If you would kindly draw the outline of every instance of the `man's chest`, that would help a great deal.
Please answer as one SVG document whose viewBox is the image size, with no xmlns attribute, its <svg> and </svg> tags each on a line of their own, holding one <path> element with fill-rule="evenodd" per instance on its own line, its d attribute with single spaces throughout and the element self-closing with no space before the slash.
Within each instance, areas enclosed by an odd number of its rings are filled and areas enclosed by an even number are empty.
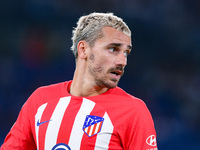
<svg viewBox="0 0 200 150">
<path fill-rule="evenodd" d="M 98 146 L 101 149 L 108 149 L 111 139 L 113 135 L 114 127 L 110 117 L 104 108 L 98 105 L 94 102 L 88 99 L 82 98 L 84 99 L 73 99 L 70 97 L 65 97 L 58 100 L 51 101 L 42 105 L 38 107 L 37 112 L 34 119 L 35 125 L 34 123 L 35 131 L 35 138 L 38 149 L 43 150 L 56 149 L 60 148 L 69 149 L 93 149 Z"/>
</svg>

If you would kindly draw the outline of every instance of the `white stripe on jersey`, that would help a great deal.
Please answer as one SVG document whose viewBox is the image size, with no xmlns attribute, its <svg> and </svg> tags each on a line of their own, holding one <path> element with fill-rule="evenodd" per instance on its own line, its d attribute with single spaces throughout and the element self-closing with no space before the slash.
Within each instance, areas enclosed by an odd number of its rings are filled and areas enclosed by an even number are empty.
<svg viewBox="0 0 200 150">
<path fill-rule="evenodd" d="M 105 113 L 103 117 L 104 119 L 103 125 L 100 133 L 98 134 L 97 135 L 96 143 L 95 146 L 95 150 L 107 150 L 110 142 L 111 136 L 113 132 L 114 127 L 107 113 Z M 102 133 L 104 134 L 101 134 Z"/>
<path fill-rule="evenodd" d="M 55 146 L 57 141 L 57 137 L 60 127 L 65 111 L 70 101 L 71 97 L 63 97 L 65 98 L 60 98 L 60 99 L 52 115 L 50 120 L 51 120 L 48 125 L 45 138 L 45 148 L 43 149 L 47 150 L 50 150 Z"/>
<path fill-rule="evenodd" d="M 39 126 L 37 126 L 37 121 L 41 122 L 40 121 L 41 117 L 47 105 L 47 103 L 44 104 L 39 107 L 35 116 L 35 128 L 36 136 L 37 148 L 39 148 L 38 134 L 39 132 Z"/>
<path fill-rule="evenodd" d="M 71 133 L 68 145 L 69 145 L 69 146 L 72 150 L 76 150 L 80 149 L 81 141 L 84 133 L 82 129 L 83 123 L 84 125 L 85 118 L 93 109 L 95 105 L 95 103 L 90 100 L 83 98 L 83 101 L 79 111 L 78 112 L 75 119 Z"/>
</svg>

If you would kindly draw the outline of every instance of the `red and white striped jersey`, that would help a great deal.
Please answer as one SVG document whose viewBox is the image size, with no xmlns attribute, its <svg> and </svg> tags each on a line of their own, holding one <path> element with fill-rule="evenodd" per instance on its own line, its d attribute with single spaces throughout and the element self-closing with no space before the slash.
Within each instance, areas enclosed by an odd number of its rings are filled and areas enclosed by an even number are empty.
<svg viewBox="0 0 200 150">
<path fill-rule="evenodd" d="M 29 98 L 22 108 L 16 122 L 7 136 L 4 143 L 1 148 L 1 150 L 46 150 L 105 150 L 157 150 L 156 135 L 152 118 L 150 113 L 143 101 L 128 94 L 118 87 L 111 89 L 104 93 L 97 96 L 85 97 L 77 97 L 69 94 L 69 89 L 72 81 L 68 81 L 48 86 L 38 88 Z"/>
</svg>

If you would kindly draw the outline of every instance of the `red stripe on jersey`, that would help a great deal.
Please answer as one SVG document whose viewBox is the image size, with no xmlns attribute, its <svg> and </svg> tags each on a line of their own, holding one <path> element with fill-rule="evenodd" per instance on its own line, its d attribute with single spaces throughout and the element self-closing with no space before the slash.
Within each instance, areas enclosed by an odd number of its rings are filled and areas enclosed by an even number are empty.
<svg viewBox="0 0 200 150">
<path fill-rule="evenodd" d="M 46 121 L 51 119 L 51 117 L 56 106 L 58 102 L 58 100 L 56 100 L 48 102 L 46 107 L 40 120 L 40 122 Z M 37 149 L 41 150 L 44 150 L 45 139 L 47 127 L 48 127 L 49 122 L 42 124 L 39 126 L 39 134 L 38 138 L 39 142 L 39 148 Z"/>
<path fill-rule="evenodd" d="M 72 99 L 69 104 L 67 108 L 63 117 L 62 121 L 58 135 L 57 143 L 64 143 L 68 144 L 71 132 L 75 118 L 81 106 L 82 102 L 82 100 L 81 99 L 75 100 L 77 99 Z"/>
</svg>

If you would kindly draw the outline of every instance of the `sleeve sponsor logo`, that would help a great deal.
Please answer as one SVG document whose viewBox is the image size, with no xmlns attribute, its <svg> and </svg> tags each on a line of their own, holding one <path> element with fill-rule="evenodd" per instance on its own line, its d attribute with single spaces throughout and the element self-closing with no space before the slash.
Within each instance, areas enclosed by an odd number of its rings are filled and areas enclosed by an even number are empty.
<svg viewBox="0 0 200 150">
<path fill-rule="evenodd" d="M 104 118 L 97 116 L 87 115 L 85 121 L 84 120 L 83 131 L 90 137 L 94 135 L 99 133 L 101 130 L 103 124 Z"/>
<path fill-rule="evenodd" d="M 157 144 L 156 140 L 156 136 L 155 135 L 151 135 L 146 139 L 146 143 L 151 146 L 156 146 Z"/>
</svg>

